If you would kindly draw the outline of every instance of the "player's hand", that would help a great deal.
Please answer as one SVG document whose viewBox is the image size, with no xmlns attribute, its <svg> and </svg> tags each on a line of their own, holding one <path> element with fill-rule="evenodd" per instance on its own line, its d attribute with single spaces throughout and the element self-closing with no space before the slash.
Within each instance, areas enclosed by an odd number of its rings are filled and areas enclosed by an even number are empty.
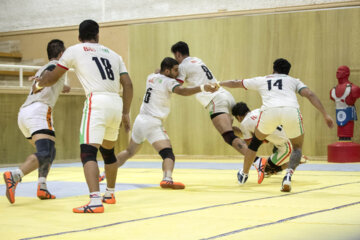
<svg viewBox="0 0 360 240">
<path fill-rule="evenodd" d="M 130 118 L 129 114 L 123 114 L 122 117 L 122 123 L 121 123 L 124 127 L 126 132 L 129 132 L 131 128 L 130 122 Z"/>
<path fill-rule="evenodd" d="M 64 85 L 62 92 L 63 93 L 69 93 L 71 89 L 71 87 L 67 85 Z"/>
<path fill-rule="evenodd" d="M 330 115 L 326 114 L 325 116 L 324 114 L 324 119 L 329 128 L 333 128 L 334 126 L 334 121 Z"/>
<path fill-rule="evenodd" d="M 204 86 L 204 90 L 208 92 L 212 92 L 212 93 L 217 91 L 219 88 L 217 84 L 205 84 Z"/>
</svg>

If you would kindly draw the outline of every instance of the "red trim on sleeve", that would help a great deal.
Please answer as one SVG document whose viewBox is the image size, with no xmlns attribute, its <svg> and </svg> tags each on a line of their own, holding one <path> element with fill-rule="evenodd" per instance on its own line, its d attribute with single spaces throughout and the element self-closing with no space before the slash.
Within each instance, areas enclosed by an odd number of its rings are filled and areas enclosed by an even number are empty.
<svg viewBox="0 0 360 240">
<path fill-rule="evenodd" d="M 180 79 L 177 79 L 175 80 L 182 84 L 184 83 L 184 81 Z"/>
<path fill-rule="evenodd" d="M 248 90 L 244 85 L 243 81 L 245 80 L 241 80 L 241 83 L 244 89 L 247 90 Z"/>
<path fill-rule="evenodd" d="M 58 66 L 66 70 L 68 70 L 70 69 L 58 63 L 57 66 Z"/>
</svg>

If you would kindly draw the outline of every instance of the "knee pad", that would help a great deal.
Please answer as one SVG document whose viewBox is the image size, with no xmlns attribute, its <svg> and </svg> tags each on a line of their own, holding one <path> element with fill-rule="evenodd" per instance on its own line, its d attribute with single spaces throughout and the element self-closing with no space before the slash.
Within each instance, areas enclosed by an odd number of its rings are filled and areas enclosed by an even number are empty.
<svg viewBox="0 0 360 240">
<path fill-rule="evenodd" d="M 232 141 L 233 143 L 234 139 L 238 138 L 234 133 L 234 131 L 232 130 L 227 132 L 226 132 L 222 134 L 224 141 L 227 142 L 231 147 L 232 145 Z"/>
<path fill-rule="evenodd" d="M 160 149 L 159 154 L 162 158 L 164 161 L 167 158 L 169 158 L 173 160 L 174 162 L 175 160 L 175 154 L 174 156 L 172 148 L 165 148 L 161 150 Z"/>
<path fill-rule="evenodd" d="M 35 144 L 37 151 L 35 154 L 38 160 L 39 164 L 38 173 L 39 177 L 47 177 L 50 167 L 55 156 L 54 157 L 55 146 L 55 142 L 49 139 L 40 139 L 35 142 Z"/>
<path fill-rule="evenodd" d="M 98 149 L 96 147 L 86 144 L 82 144 L 80 145 L 81 151 L 81 160 L 83 164 L 83 166 L 89 161 L 93 161 L 97 162 L 96 158 L 97 156 Z"/>
<path fill-rule="evenodd" d="M 44 164 L 48 165 L 53 162 L 53 158 L 51 157 L 55 157 L 54 153 L 55 149 L 55 142 L 49 139 L 40 139 L 35 142 L 36 149 L 37 151 L 35 154 L 39 162 L 39 167 L 43 165 Z"/>
<path fill-rule="evenodd" d="M 117 161 L 116 157 L 114 153 L 114 148 L 110 149 L 106 149 L 101 146 L 99 147 L 101 148 L 99 148 L 103 158 L 105 164 L 111 164 L 116 162 Z"/>
<path fill-rule="evenodd" d="M 257 152 L 258 150 L 258 149 L 263 142 L 262 140 L 259 140 L 255 135 L 252 139 L 252 140 L 248 147 L 251 150 Z"/>
</svg>

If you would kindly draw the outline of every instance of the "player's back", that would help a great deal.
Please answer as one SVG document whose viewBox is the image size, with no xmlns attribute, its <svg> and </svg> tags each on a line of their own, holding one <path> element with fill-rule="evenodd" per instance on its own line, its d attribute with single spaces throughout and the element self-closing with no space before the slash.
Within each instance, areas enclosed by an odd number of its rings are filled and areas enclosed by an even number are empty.
<svg viewBox="0 0 360 240">
<path fill-rule="evenodd" d="M 146 84 L 146 92 L 145 92 L 142 105 L 141 104 L 140 114 L 145 114 L 162 119 L 166 118 L 170 111 L 171 97 L 172 92 L 175 87 L 180 85 L 176 80 L 168 77 L 159 73 L 159 74 L 152 73 L 147 77 Z"/>
<path fill-rule="evenodd" d="M 70 68 L 74 68 L 76 74 L 84 88 L 86 94 L 93 92 L 105 92 L 118 93 L 120 86 L 120 74 L 127 72 L 125 65 L 121 57 L 116 53 L 110 49 L 98 43 L 80 43 L 72 46 L 67 49 L 59 61 L 59 66 L 67 69 Z"/>
<path fill-rule="evenodd" d="M 263 105 L 262 108 L 263 109 L 274 107 L 281 107 L 285 106 L 298 108 L 299 106 L 297 101 L 296 92 L 299 92 L 301 89 L 307 87 L 300 80 L 292 77 L 285 74 L 274 74 L 262 77 L 258 77 L 250 79 L 244 79 L 243 81 L 244 87 L 249 89 L 258 90 L 262 98 Z"/>
<path fill-rule="evenodd" d="M 35 94 L 33 93 L 31 89 L 29 94 L 25 102 L 21 107 L 25 107 L 35 102 L 41 102 L 45 104 L 46 104 L 52 108 L 54 107 L 59 95 L 63 88 L 65 79 L 62 77 L 53 85 L 49 87 L 45 87 L 39 92 Z M 53 60 L 48 63 L 39 69 L 35 75 L 36 77 L 40 77 L 43 73 L 45 71 L 52 71 L 55 67 L 58 62 L 57 60 Z"/>
</svg>

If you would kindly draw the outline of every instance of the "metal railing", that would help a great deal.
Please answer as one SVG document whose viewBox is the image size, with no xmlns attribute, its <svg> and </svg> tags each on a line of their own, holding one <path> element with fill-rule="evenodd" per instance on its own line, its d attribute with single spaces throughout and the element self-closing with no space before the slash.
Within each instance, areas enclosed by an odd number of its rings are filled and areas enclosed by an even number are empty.
<svg viewBox="0 0 360 240">
<path fill-rule="evenodd" d="M 24 87 L 23 74 L 24 70 L 37 70 L 41 68 L 43 66 L 33 66 L 25 65 L 7 64 L 0 64 L 0 69 L 9 69 L 9 68 L 13 69 L 17 69 L 19 72 L 19 87 Z M 68 84 L 68 75 L 66 71 L 65 76 L 65 84 Z M 74 71 L 73 69 L 69 69 L 70 71 Z"/>
</svg>

